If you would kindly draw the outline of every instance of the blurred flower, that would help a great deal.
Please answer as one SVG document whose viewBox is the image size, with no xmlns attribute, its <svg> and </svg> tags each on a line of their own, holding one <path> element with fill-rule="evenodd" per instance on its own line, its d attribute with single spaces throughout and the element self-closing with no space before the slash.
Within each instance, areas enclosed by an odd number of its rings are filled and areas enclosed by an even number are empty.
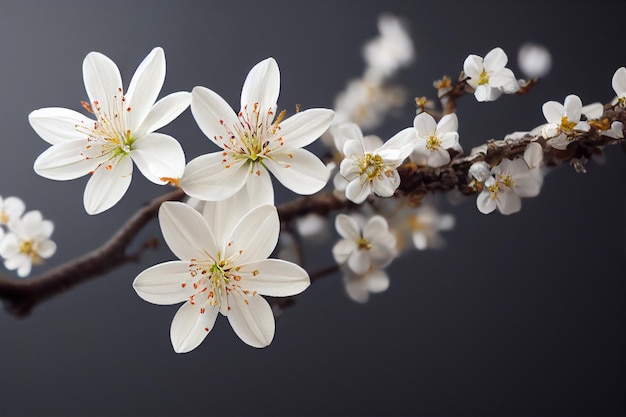
<svg viewBox="0 0 626 417">
<path fill-rule="evenodd" d="M 241 110 L 237 115 L 221 96 L 206 87 L 195 87 L 192 92 L 191 110 L 200 128 L 209 139 L 223 150 L 200 156 L 190 161 L 180 182 L 181 187 L 188 195 L 204 200 L 221 200 L 229 197 L 242 188 L 247 181 L 252 181 L 267 193 L 274 194 L 268 170 L 286 187 L 299 194 L 313 194 L 322 189 L 328 181 L 329 173 L 322 161 L 312 153 L 302 148 L 319 138 L 329 127 L 333 118 L 333 110 L 319 108 L 302 111 L 283 121 L 284 111 L 274 119 L 280 87 L 280 75 L 278 66 L 274 58 L 268 58 L 253 67 L 245 80 L 241 95 Z"/>
<path fill-rule="evenodd" d="M 0 195 L 0 225 L 6 225 L 12 220 L 18 220 L 25 210 L 25 204 L 20 198 L 12 196 L 4 199 Z"/>
<path fill-rule="evenodd" d="M 504 66 L 509 62 L 506 53 L 500 48 L 494 48 L 483 58 L 476 55 L 469 55 L 464 62 L 464 72 L 468 78 L 467 82 L 475 91 L 475 98 L 480 102 L 496 100 L 502 93 L 514 93 L 519 89 L 519 85 L 512 71 Z"/>
<path fill-rule="evenodd" d="M 133 282 L 133 286 L 139 296 L 149 302 L 157 304 L 173 304 L 185 301 L 173 319 L 170 332 L 172 344 L 176 352 L 183 353 L 195 349 L 212 329 L 219 312 L 227 317 L 236 334 L 247 344 L 256 347 L 265 347 L 273 340 L 275 323 L 271 307 L 259 294 L 274 296 L 286 296 L 298 294 L 309 286 L 310 282 L 307 272 L 293 263 L 277 259 L 267 259 L 277 244 L 280 225 L 276 208 L 266 204 L 247 211 L 248 207 L 241 208 L 229 201 L 214 202 L 212 208 L 205 207 L 203 215 L 185 203 L 171 202 L 163 203 L 159 211 L 159 221 L 165 241 L 180 261 L 172 261 L 153 266 L 140 273 Z M 229 213 L 234 220 L 227 224 L 220 222 L 220 214 Z"/>
<path fill-rule="evenodd" d="M 525 43 L 520 48 L 518 52 L 518 64 L 525 77 L 532 78 L 536 78 L 543 77 L 549 73 L 552 63 L 552 58 L 550 52 L 545 46 L 533 43 Z"/>
<path fill-rule="evenodd" d="M 185 158 L 180 144 L 173 138 L 167 135 L 153 132 L 169 123 L 189 106 L 190 94 L 186 92 L 173 93 L 154 103 L 165 80 L 165 57 L 162 48 L 154 48 L 138 67 L 132 78 L 126 95 L 123 94 L 121 77 L 118 67 L 108 57 L 96 52 L 89 53 L 83 63 L 83 79 L 91 103 L 82 103 L 86 110 L 95 115 L 95 121 L 72 110 L 61 108 L 46 108 L 33 111 L 29 116 L 30 125 L 43 139 L 52 145 L 36 159 L 34 169 L 40 176 L 55 180 L 70 180 L 92 173 L 85 190 L 84 205 L 88 214 L 97 214 L 110 208 L 120 200 L 130 185 L 134 162 L 145 177 L 156 184 L 178 181 L 184 170 Z"/>
<path fill-rule="evenodd" d="M 363 55 L 367 65 L 365 78 L 379 82 L 392 76 L 399 68 L 407 66 L 414 60 L 415 54 L 412 40 L 404 22 L 400 19 L 394 16 L 387 14 L 382 14 L 378 20 L 378 28 L 380 32 L 380 36 L 369 41 L 363 46 Z"/>
<path fill-rule="evenodd" d="M 393 259 L 397 256 L 396 239 L 393 234 L 389 232 L 388 224 L 384 217 L 376 215 L 366 221 L 359 217 L 340 214 L 336 217 L 335 224 L 337 232 L 343 238 L 334 245 L 332 252 L 336 262 L 342 264 L 346 263 L 350 270 L 357 274 L 364 274 L 372 268 L 382 268 L 390 264 Z"/>
<path fill-rule="evenodd" d="M 12 219 L 8 224 L 9 231 L 0 242 L 0 255 L 4 260 L 5 267 L 10 270 L 17 270 L 19 277 L 24 277 L 30 274 L 33 264 L 36 265 L 42 263 L 44 259 L 51 257 L 56 251 L 56 245 L 53 241 L 49 239 L 54 229 L 53 223 L 49 220 L 44 220 L 40 211 L 29 211 L 21 218 Z"/>
<path fill-rule="evenodd" d="M 390 282 L 389 277 L 384 269 L 372 269 L 362 274 L 357 274 L 348 268 L 346 267 L 341 268 L 343 275 L 342 280 L 347 294 L 352 300 L 360 303 L 364 303 L 368 301 L 370 293 L 378 293 L 386 291 L 388 289 Z"/>
</svg>

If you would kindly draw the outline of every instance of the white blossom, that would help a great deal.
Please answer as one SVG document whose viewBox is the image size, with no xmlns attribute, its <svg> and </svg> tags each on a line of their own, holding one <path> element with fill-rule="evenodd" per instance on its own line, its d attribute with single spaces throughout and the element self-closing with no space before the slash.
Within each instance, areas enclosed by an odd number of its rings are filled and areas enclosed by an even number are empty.
<svg viewBox="0 0 626 417">
<path fill-rule="evenodd" d="M 33 265 L 41 264 L 44 259 L 50 258 L 56 252 L 56 244 L 50 238 L 54 228 L 53 223 L 49 220 L 44 220 L 40 211 L 29 211 L 20 218 L 13 218 L 8 224 L 8 228 L 9 232 L 0 241 L 0 255 L 4 260 L 5 267 L 10 270 L 17 270 L 19 277 L 24 277 L 30 274 Z"/>
<path fill-rule="evenodd" d="M 497 47 L 492 50 L 483 58 L 473 54 L 468 56 L 464 62 L 464 70 L 465 74 L 468 78 L 467 83 L 473 88 L 476 99 L 480 102 L 496 100 L 502 93 L 514 93 L 519 89 L 519 85 L 512 71 L 504 66 L 508 63 L 508 56 L 501 48 Z"/>
<path fill-rule="evenodd" d="M 410 216 L 408 220 L 411 232 L 413 243 L 416 249 L 420 250 L 433 249 L 438 249 L 444 246 L 444 241 L 439 232 L 451 230 L 455 224 L 455 217 L 451 214 L 442 214 L 433 206 L 429 204 L 424 204 L 417 209 L 414 215 Z"/>
<path fill-rule="evenodd" d="M 195 87 L 192 92 L 191 111 L 203 133 L 222 150 L 197 157 L 187 164 L 180 185 L 188 195 L 204 200 L 221 200 L 229 197 L 242 188 L 247 181 L 252 181 L 267 193 L 274 194 L 268 170 L 286 187 L 299 194 L 313 194 L 322 189 L 328 181 L 329 173 L 322 161 L 312 153 L 302 148 L 319 138 L 329 127 L 333 118 L 333 111 L 328 109 L 310 109 L 297 113 L 283 121 L 284 112 L 275 117 L 280 85 L 280 71 L 274 58 L 268 58 L 253 67 L 245 80 L 241 95 L 241 110 L 236 114 L 221 96 L 206 87 Z"/>
<path fill-rule="evenodd" d="M 367 65 L 365 78 L 377 81 L 381 81 L 390 77 L 400 68 L 409 65 L 414 59 L 415 54 L 412 40 L 404 22 L 397 17 L 387 14 L 382 14 L 378 20 L 378 27 L 380 36 L 367 42 L 363 48 L 363 55 Z"/>
<path fill-rule="evenodd" d="M 612 78 L 612 86 L 616 94 L 619 101 L 622 105 L 626 102 L 626 67 L 621 67 L 617 69 Z"/>
<path fill-rule="evenodd" d="M 545 46 L 533 43 L 525 43 L 520 48 L 518 52 L 518 62 L 520 69 L 525 76 L 529 78 L 534 78 L 543 77 L 549 73 L 552 65 L 552 58 L 550 52 Z"/>
<path fill-rule="evenodd" d="M 183 173 L 185 162 L 183 150 L 177 140 L 170 136 L 154 132 L 172 121 L 190 105 L 190 94 L 186 92 L 173 93 L 155 103 L 165 79 L 165 57 L 162 48 L 154 48 L 138 67 L 130 82 L 126 95 L 123 94 L 121 74 L 115 63 L 102 54 L 95 52 L 88 53 L 83 63 L 83 79 L 91 103 L 82 103 L 86 110 L 95 115 L 95 121 L 75 111 L 63 108 L 46 108 L 33 111 L 29 116 L 29 121 L 34 130 L 52 146 L 40 155 L 35 162 L 34 169 L 41 176 L 56 180 L 68 180 L 91 174 L 85 190 L 84 205 L 88 214 L 97 214 L 110 208 L 120 200 L 130 185 L 134 162 L 145 177 L 155 184 L 176 183 Z"/>
<path fill-rule="evenodd" d="M 25 204 L 20 198 L 13 196 L 5 198 L 3 199 L 0 195 L 0 225 L 7 225 L 12 220 L 16 220 L 21 217 L 25 210 Z"/>
<path fill-rule="evenodd" d="M 417 139 L 410 159 L 421 165 L 427 165 L 431 167 L 440 167 L 450 163 L 450 158 L 449 149 L 462 150 L 459 143 L 458 124 L 458 120 L 456 114 L 454 113 L 443 116 L 438 123 L 435 120 L 429 113 L 421 113 L 414 118 L 414 127 L 417 133 Z"/>
<path fill-rule="evenodd" d="M 505 159 L 498 165 L 492 168 L 492 175 L 484 182 L 484 186 L 482 191 L 477 198 L 477 206 L 480 211 L 485 214 L 491 213 L 497 208 L 501 213 L 506 215 L 518 212 L 521 208 L 521 201 L 520 197 L 533 197 L 539 194 L 543 179 L 541 173 L 537 170 L 530 170 L 523 158 L 519 158 L 514 160 Z"/>
<path fill-rule="evenodd" d="M 583 112 L 582 102 L 578 96 L 574 95 L 568 95 L 565 99 L 564 104 L 554 101 L 545 102 L 542 108 L 545 117 L 548 123 L 543 128 L 541 132 L 542 136 L 547 139 L 547 143 L 551 146 L 557 149 L 564 150 L 574 138 L 577 132 L 588 132 L 590 128 L 589 124 L 581 119 Z"/>
<path fill-rule="evenodd" d="M 397 256 L 396 237 L 388 230 L 388 224 L 384 217 L 377 215 L 373 216 L 366 221 L 358 216 L 352 216 L 340 214 L 336 217 L 335 224 L 336 230 L 343 239 L 337 242 L 332 249 L 333 256 L 338 264 L 347 264 L 350 270 L 359 275 L 367 272 L 372 268 L 384 268 Z"/>
<path fill-rule="evenodd" d="M 340 166 L 340 173 L 348 183 L 345 189 L 347 198 L 351 201 L 358 204 L 362 203 L 372 192 L 382 197 L 389 197 L 393 195 L 400 183 L 400 178 L 396 168 L 406 159 L 413 149 L 416 138 L 416 132 L 414 128 L 407 128 L 399 132 L 386 142 L 375 149 L 367 146 L 361 131 L 356 125 L 352 125 L 352 129 L 344 129 L 344 133 L 349 131 L 352 136 L 345 143 L 343 150 L 345 157 Z"/>
<path fill-rule="evenodd" d="M 368 301 L 370 293 L 378 293 L 386 291 L 389 287 L 390 281 L 389 277 L 385 271 L 377 268 L 369 270 L 362 274 L 357 274 L 348 268 L 346 267 L 341 268 L 343 273 L 342 280 L 347 294 L 354 302 L 364 303 Z"/>
</svg>

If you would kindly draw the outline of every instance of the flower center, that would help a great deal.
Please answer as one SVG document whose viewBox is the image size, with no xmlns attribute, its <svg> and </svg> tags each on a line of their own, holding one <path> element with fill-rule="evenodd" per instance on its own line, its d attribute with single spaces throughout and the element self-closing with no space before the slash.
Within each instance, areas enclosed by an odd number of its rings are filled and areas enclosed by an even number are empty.
<svg viewBox="0 0 626 417">
<path fill-rule="evenodd" d="M 561 120 L 561 130 L 566 133 L 572 133 L 577 123 L 569 120 L 566 116 L 563 116 Z"/>
<path fill-rule="evenodd" d="M 9 217 L 5 211 L 0 211 L 0 224 L 7 224 L 9 220 Z"/>
<path fill-rule="evenodd" d="M 489 77 L 486 71 L 484 70 L 483 70 L 479 77 L 478 84 L 479 85 L 489 84 Z"/>
<path fill-rule="evenodd" d="M 384 169 L 385 168 L 383 159 L 380 155 L 376 154 L 367 153 L 364 157 L 360 158 L 359 162 L 359 166 L 361 170 L 361 175 L 363 174 L 367 175 L 368 179 L 371 181 L 375 178 L 380 176 Z"/>
<path fill-rule="evenodd" d="M 499 173 L 496 179 L 496 183 L 492 184 L 493 185 L 487 187 L 492 199 L 496 200 L 500 191 L 505 191 L 505 187 L 512 189 L 514 185 L 514 181 L 510 174 L 506 173 Z"/>
<path fill-rule="evenodd" d="M 362 237 L 357 240 L 357 248 L 360 250 L 369 250 L 373 247 L 372 246 L 368 240 Z"/>
<path fill-rule="evenodd" d="M 426 142 L 426 148 L 430 150 L 430 151 L 434 151 L 440 147 L 441 146 L 441 142 L 436 135 L 430 135 Z"/>
<path fill-rule="evenodd" d="M 30 260 L 35 264 L 40 263 L 42 260 L 36 250 L 35 245 L 33 240 L 25 240 L 20 243 L 19 251 L 32 259 Z"/>
<path fill-rule="evenodd" d="M 81 103 L 86 110 L 96 116 L 96 119 L 91 126 L 83 125 L 75 125 L 76 130 L 87 135 L 87 144 L 81 154 L 87 159 L 99 158 L 107 155 L 109 160 L 125 156 L 131 151 L 134 140 L 128 127 L 128 119 L 132 109 L 127 104 L 121 88 L 118 88 L 118 95 L 114 95 L 111 99 L 106 109 L 102 108 L 99 102 L 94 100 L 95 110 L 89 103 L 83 102 Z"/>
</svg>

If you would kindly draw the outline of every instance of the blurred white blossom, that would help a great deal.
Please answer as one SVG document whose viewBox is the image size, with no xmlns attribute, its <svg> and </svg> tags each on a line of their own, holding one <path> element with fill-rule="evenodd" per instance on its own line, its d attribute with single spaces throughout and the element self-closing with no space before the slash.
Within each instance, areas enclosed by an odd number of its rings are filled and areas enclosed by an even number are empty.
<svg viewBox="0 0 626 417">
<path fill-rule="evenodd" d="M 552 58 L 548 49 L 542 45 L 534 43 L 525 43 L 520 48 L 518 52 L 518 64 L 525 77 L 532 78 L 536 78 L 543 77 L 549 73 L 552 65 Z"/>
</svg>

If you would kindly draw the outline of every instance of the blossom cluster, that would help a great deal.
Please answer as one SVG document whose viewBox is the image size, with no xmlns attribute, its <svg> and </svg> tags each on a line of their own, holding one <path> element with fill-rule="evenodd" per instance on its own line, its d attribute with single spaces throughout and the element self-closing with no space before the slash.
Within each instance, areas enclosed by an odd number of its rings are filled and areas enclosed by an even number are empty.
<svg viewBox="0 0 626 417">
<path fill-rule="evenodd" d="M 12 196 L 5 198 L 0 197 L 0 255 L 6 268 L 10 270 L 16 270 L 19 277 L 25 277 L 29 275 L 33 266 L 42 263 L 44 259 L 50 258 L 56 251 L 56 245 L 50 238 L 53 232 L 54 226 L 50 220 L 43 219 L 41 212 L 36 210 L 25 212 L 25 204 L 20 198 Z"/>
</svg>

